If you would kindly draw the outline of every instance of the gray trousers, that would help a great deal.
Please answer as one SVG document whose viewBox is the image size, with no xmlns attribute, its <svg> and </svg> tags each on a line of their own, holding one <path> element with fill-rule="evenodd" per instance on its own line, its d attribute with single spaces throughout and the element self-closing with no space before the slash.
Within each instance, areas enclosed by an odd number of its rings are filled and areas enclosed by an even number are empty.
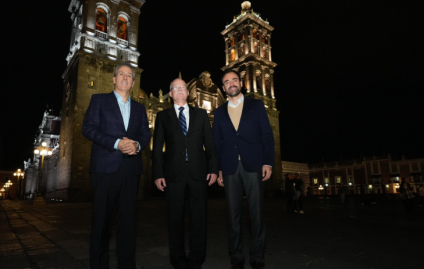
<svg viewBox="0 0 424 269">
<path fill-rule="evenodd" d="M 265 236 L 266 232 L 263 213 L 263 185 L 261 173 L 251 172 L 247 172 L 243 167 L 240 160 L 235 174 L 223 177 L 228 208 L 228 220 L 229 252 L 232 264 L 244 263 L 245 258 L 242 251 L 241 228 L 241 219 L 244 194 L 246 197 L 249 209 L 251 225 L 251 235 L 250 262 L 252 266 L 264 266 Z"/>
</svg>

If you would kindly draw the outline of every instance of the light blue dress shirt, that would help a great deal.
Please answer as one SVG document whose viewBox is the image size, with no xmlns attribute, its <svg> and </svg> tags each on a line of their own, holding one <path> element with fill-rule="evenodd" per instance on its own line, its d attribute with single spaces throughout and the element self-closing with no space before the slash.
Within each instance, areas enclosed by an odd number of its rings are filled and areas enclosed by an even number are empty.
<svg viewBox="0 0 424 269">
<path fill-rule="evenodd" d="M 131 105 L 131 99 L 128 95 L 128 99 L 126 103 L 123 100 L 122 96 L 121 96 L 115 91 L 113 91 L 117 99 L 118 103 L 121 113 L 125 127 L 125 130 L 129 129 L 128 128 L 129 121 L 130 117 Z M 114 146 L 115 149 L 119 149 L 118 148 L 119 141 L 122 139 L 117 139 Z M 139 150 L 138 148 L 137 153 Z"/>
<path fill-rule="evenodd" d="M 238 98 L 238 102 L 235 106 L 229 99 L 228 104 L 228 105 L 232 107 L 233 108 L 235 108 L 239 105 L 244 101 L 244 97 L 243 93 L 239 99 Z"/>
</svg>

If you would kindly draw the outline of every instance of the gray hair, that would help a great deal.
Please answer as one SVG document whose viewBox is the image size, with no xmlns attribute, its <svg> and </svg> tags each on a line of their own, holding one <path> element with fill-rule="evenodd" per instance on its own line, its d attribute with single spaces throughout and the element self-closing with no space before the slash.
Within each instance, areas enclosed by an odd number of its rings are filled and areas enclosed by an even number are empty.
<svg viewBox="0 0 424 269">
<path fill-rule="evenodd" d="M 117 65 L 114 71 L 114 77 L 116 77 L 119 67 L 120 69 L 123 66 L 125 66 L 131 69 L 133 74 L 133 81 L 135 81 L 135 77 L 136 77 L 135 71 L 132 65 L 128 62 L 124 62 L 122 63 Z"/>
<path fill-rule="evenodd" d="M 185 85 L 186 83 L 183 79 L 179 78 L 175 78 L 175 79 L 171 81 L 169 88 L 170 88 L 170 91 L 172 91 L 172 84 L 175 80 L 179 79 L 183 81 L 184 81 Z"/>
</svg>

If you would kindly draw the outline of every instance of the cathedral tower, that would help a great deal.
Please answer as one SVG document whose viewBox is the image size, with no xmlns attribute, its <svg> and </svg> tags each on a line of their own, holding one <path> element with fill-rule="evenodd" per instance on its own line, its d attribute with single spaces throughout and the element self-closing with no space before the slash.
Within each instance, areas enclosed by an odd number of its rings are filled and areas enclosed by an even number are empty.
<svg viewBox="0 0 424 269">
<path fill-rule="evenodd" d="M 265 185 L 269 195 L 273 195 L 275 191 L 279 189 L 279 185 L 282 178 L 279 120 L 279 112 L 276 107 L 276 101 L 274 93 L 274 83 L 273 79 L 274 69 L 277 64 L 272 61 L 271 52 L 271 33 L 274 28 L 268 24 L 270 23 L 262 19 L 259 14 L 254 12 L 250 2 L 246 1 L 242 3 L 242 10 L 240 14 L 234 17 L 233 22 L 226 26 L 224 31 L 220 32 L 224 37 L 225 42 L 226 64 L 221 70 L 232 69 L 240 74 L 245 90 L 245 95 L 250 98 L 259 99 L 264 102 L 274 134 L 276 154 L 272 177 L 271 181 Z"/>
<path fill-rule="evenodd" d="M 142 92 L 139 87 L 141 70 L 138 66 L 138 26 L 140 9 L 146 0 L 71 0 L 68 11 L 71 13 L 72 27 L 70 47 L 69 53 L 66 58 L 68 65 L 63 75 L 64 83 L 64 91 L 62 105 L 62 121 L 60 137 L 60 158 L 58 166 L 57 180 L 54 188 L 45 194 L 47 199 L 77 200 L 85 200 L 90 197 L 89 170 L 89 162 L 91 147 L 91 142 L 84 138 L 81 133 L 81 126 L 92 95 L 98 93 L 110 93 L 114 88 L 112 81 L 114 69 L 121 62 L 126 61 L 133 65 L 136 72 L 135 84 L 130 96 L 136 100 Z"/>
</svg>

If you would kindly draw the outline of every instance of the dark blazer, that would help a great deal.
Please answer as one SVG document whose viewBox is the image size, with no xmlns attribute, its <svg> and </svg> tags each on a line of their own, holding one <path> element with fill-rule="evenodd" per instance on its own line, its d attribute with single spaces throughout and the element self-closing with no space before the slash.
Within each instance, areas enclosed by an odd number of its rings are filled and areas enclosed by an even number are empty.
<svg viewBox="0 0 424 269">
<path fill-rule="evenodd" d="M 188 164 L 192 177 L 196 180 L 206 180 L 207 174 L 212 173 L 218 174 L 216 152 L 212 132 L 208 116 L 205 110 L 198 108 L 189 107 L 189 127 L 187 136 L 184 135 L 174 107 L 174 106 L 158 113 L 156 119 L 155 124 L 153 146 L 153 167 L 154 179 L 163 178 L 167 181 L 178 181 L 182 178 L 184 171 L 184 167 L 186 164 L 186 148 L 188 153 Z M 164 142 L 166 146 L 165 152 L 163 155 L 163 148 Z"/>
<path fill-rule="evenodd" d="M 261 100 L 244 97 L 244 101 L 242 113 L 238 130 L 236 131 L 228 113 L 228 102 L 216 109 L 214 113 L 214 135 L 217 151 L 219 168 L 225 176 L 232 175 L 236 172 L 239 155 L 243 166 L 246 171 L 262 173 L 262 165 L 269 165 L 274 167 L 275 157 L 274 139 L 273 134 L 264 104 Z"/>
<path fill-rule="evenodd" d="M 132 158 L 134 163 L 134 171 L 137 175 L 143 173 L 141 152 L 149 143 L 151 136 L 149 129 L 145 107 L 141 104 L 131 99 L 131 104 L 130 117 L 128 125 L 128 130 L 126 130 L 121 112 L 115 94 L 112 92 L 108 94 L 98 94 L 92 95 L 90 104 L 85 115 L 82 127 L 82 135 L 93 142 L 90 161 L 90 172 L 97 172 L 112 173 L 118 170 L 123 154 L 121 151 L 114 149 L 115 142 L 118 138 L 122 139 L 124 137 L 137 141 L 140 145 L 140 152 Z"/>
</svg>

